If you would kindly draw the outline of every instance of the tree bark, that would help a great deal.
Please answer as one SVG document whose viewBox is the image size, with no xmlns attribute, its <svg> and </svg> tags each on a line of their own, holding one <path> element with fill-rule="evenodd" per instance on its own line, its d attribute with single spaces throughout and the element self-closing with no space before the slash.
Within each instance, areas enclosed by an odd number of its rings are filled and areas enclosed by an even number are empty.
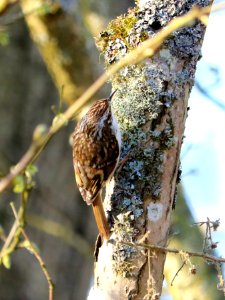
<svg viewBox="0 0 225 300">
<path fill-rule="evenodd" d="M 146 59 L 142 64 L 129 66 L 113 78 L 113 89 L 117 89 L 112 105 L 120 125 L 123 136 L 122 158 L 126 158 L 123 166 L 106 188 L 105 208 L 108 213 L 112 233 L 111 242 L 103 244 L 99 250 L 95 267 L 95 283 L 90 295 L 90 299 L 97 297 L 104 300 L 115 299 L 159 299 L 162 289 L 165 255 L 156 251 L 149 253 L 124 245 L 124 242 L 135 242 L 141 239 L 149 243 L 162 246 L 166 246 L 170 222 L 171 213 L 175 198 L 179 166 L 179 158 L 186 118 L 188 99 L 194 79 L 196 64 L 201 55 L 200 51 L 205 29 L 201 23 L 197 22 L 190 27 L 181 29 L 171 35 L 152 59 Z M 193 5 L 208 5 L 210 1 L 180 1 L 177 6 L 173 2 L 160 0 L 141 1 L 138 7 L 129 11 L 127 15 L 118 18 L 110 23 L 108 27 L 99 40 L 98 44 L 103 52 L 108 65 L 116 61 L 145 39 L 151 37 L 166 25 L 172 19 L 189 11 Z"/>
</svg>

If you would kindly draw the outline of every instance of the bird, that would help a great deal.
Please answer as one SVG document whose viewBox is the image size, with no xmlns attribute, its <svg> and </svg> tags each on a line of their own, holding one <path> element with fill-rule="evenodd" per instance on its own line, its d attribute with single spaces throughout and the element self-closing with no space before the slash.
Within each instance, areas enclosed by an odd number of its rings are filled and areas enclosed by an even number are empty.
<svg viewBox="0 0 225 300">
<path fill-rule="evenodd" d="M 73 162 L 76 182 L 82 197 L 88 205 L 92 205 L 94 215 L 99 232 L 102 240 L 109 240 L 110 236 L 110 232 L 103 206 L 102 201 L 102 189 L 112 177 L 115 171 L 119 161 L 121 148 L 121 132 L 116 118 L 112 110 L 111 103 L 116 90 L 107 98 L 95 101 L 88 111 L 81 119 L 76 126 L 73 135 Z"/>
</svg>

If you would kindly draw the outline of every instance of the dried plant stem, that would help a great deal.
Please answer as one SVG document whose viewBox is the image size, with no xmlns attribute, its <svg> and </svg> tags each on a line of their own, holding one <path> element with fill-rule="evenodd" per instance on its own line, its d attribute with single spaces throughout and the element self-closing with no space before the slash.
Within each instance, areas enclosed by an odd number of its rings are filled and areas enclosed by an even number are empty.
<svg viewBox="0 0 225 300">
<path fill-rule="evenodd" d="M 211 9 L 211 5 L 203 8 L 194 7 L 185 15 L 178 17 L 173 20 L 157 34 L 151 39 L 147 40 L 130 52 L 123 58 L 121 60 L 114 64 L 95 81 L 64 113 L 57 116 L 46 134 L 40 140 L 33 142 L 28 150 L 14 168 L 10 170 L 9 174 L 4 177 L 0 182 L 0 193 L 10 186 L 12 180 L 26 168 L 29 163 L 37 158 L 51 138 L 56 133 L 74 117 L 75 115 L 89 100 L 105 83 L 113 75 L 128 65 L 138 63 L 145 58 L 153 56 L 154 54 L 159 48 L 167 37 L 176 30 L 182 27 L 191 25 L 195 19 L 199 19 L 203 16 L 208 16 Z M 225 7 L 225 2 L 214 6 L 214 11 Z"/>
</svg>

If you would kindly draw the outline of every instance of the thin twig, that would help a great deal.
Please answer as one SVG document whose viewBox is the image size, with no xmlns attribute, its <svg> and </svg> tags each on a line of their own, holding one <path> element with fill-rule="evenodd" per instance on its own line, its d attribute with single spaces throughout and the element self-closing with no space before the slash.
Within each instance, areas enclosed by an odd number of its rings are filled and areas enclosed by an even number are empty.
<svg viewBox="0 0 225 300">
<path fill-rule="evenodd" d="M 25 190 L 21 195 L 21 203 L 20 208 L 18 214 L 20 221 L 21 219 L 23 224 L 18 225 L 17 221 L 14 222 L 8 235 L 7 236 L 0 252 L 0 260 L 4 255 L 8 254 L 8 255 L 14 251 L 19 244 L 20 240 L 21 230 L 22 226 L 24 226 L 25 213 L 28 199 L 29 194 L 28 191 Z"/>
<path fill-rule="evenodd" d="M 191 25 L 195 19 L 199 19 L 203 15 L 209 15 L 211 9 L 211 5 L 203 8 L 194 7 L 185 15 L 176 18 L 170 21 L 168 25 L 152 38 L 145 41 L 135 49 L 131 51 L 119 61 L 113 65 L 94 82 L 65 112 L 64 114 L 60 114 L 49 129 L 46 135 L 37 146 L 33 143 L 17 165 L 17 168 L 12 171 L 0 181 L 0 192 L 4 191 L 12 182 L 13 178 L 24 171 L 24 170 L 30 162 L 37 158 L 51 138 L 65 125 L 71 120 L 74 116 L 89 100 L 105 83 L 108 80 L 117 72 L 128 65 L 138 63 L 146 57 L 152 57 L 162 44 L 165 39 L 171 35 L 176 30 L 182 27 Z M 225 7 L 225 3 L 222 3 L 214 6 L 213 10 L 217 10 Z"/>
<path fill-rule="evenodd" d="M 184 261 L 179 269 L 178 269 L 173 278 L 170 285 L 173 286 L 173 283 L 175 279 L 178 275 L 179 273 L 182 269 L 186 263 Z"/>
<path fill-rule="evenodd" d="M 206 225 L 206 230 L 203 245 L 203 250 L 204 254 L 210 247 L 210 249 L 214 249 L 217 248 L 217 242 L 213 242 L 212 235 L 212 228 L 214 232 L 215 231 L 216 231 L 220 224 L 220 220 L 212 221 L 207 217 L 207 221 L 200 222 L 194 223 L 194 225 L 203 226 L 201 225 Z"/>
<path fill-rule="evenodd" d="M 17 222 L 14 222 L 8 235 L 6 239 L 0 252 L 0 259 L 4 256 L 5 252 L 6 248 L 7 250 L 12 241 L 18 228 Z"/>
<path fill-rule="evenodd" d="M 203 252 L 206 253 L 207 249 L 208 241 L 209 227 L 209 225 L 207 221 L 206 223 L 206 229 L 203 245 Z"/>
<path fill-rule="evenodd" d="M 49 300 L 53 300 L 54 286 L 54 285 L 49 273 L 43 260 L 36 250 L 29 238 L 24 229 L 22 228 L 21 227 L 21 232 L 24 238 L 29 244 L 29 249 L 27 246 L 27 250 L 28 249 L 31 251 L 38 261 L 43 272 L 46 278 L 48 284 L 49 290 Z M 18 226 L 20 226 L 20 221 L 14 205 L 13 203 L 10 203 L 12 209 Z"/>
<path fill-rule="evenodd" d="M 155 250 L 166 253 L 181 254 L 186 254 L 192 257 L 200 257 L 214 263 L 225 263 L 225 258 L 219 257 L 214 256 L 206 253 L 200 252 L 187 251 L 181 250 L 165 247 L 155 245 L 140 243 L 136 243 L 120 241 L 120 243 L 126 245 L 136 247 L 141 247 L 143 248 Z"/>
</svg>

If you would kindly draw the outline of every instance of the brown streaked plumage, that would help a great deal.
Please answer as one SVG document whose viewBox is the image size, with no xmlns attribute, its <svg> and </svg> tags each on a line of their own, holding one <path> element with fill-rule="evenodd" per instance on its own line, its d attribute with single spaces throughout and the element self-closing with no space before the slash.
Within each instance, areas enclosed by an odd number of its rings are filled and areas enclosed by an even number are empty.
<svg viewBox="0 0 225 300">
<path fill-rule="evenodd" d="M 97 225 L 102 238 L 109 239 L 109 230 L 101 200 L 101 190 L 113 174 L 119 160 L 121 140 L 120 133 L 116 120 L 111 110 L 110 100 L 115 92 L 109 98 L 96 101 L 85 115 L 76 126 L 73 137 L 73 158 L 76 181 L 81 194 L 88 205 L 92 204 Z"/>
</svg>

